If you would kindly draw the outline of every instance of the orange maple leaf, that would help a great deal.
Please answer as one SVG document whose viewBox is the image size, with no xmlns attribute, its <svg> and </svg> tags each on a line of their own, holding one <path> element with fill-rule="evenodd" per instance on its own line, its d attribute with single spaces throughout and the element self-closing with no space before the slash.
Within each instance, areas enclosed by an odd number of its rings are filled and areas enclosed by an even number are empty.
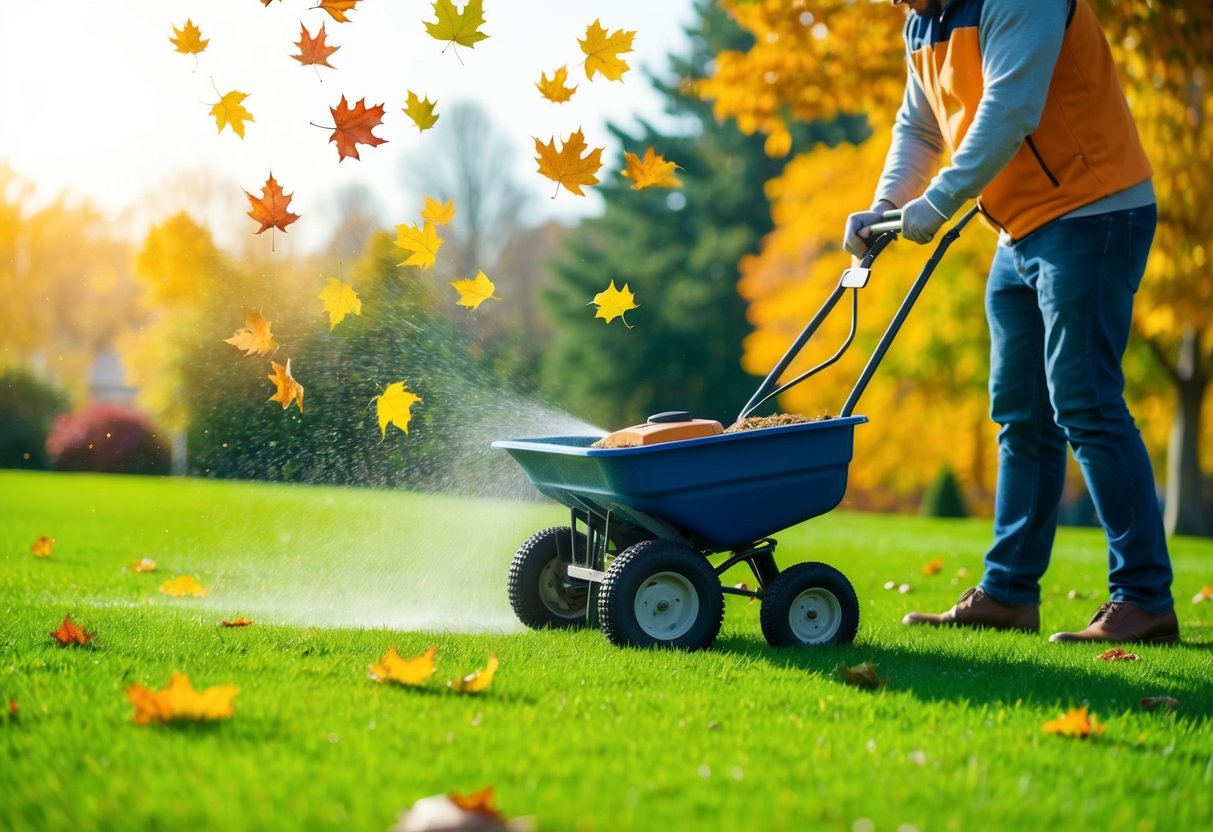
<svg viewBox="0 0 1213 832">
<path fill-rule="evenodd" d="M 33 555 L 40 558 L 48 558 L 52 556 L 55 543 L 55 539 L 47 536 L 41 536 L 36 539 L 31 548 Z"/>
<path fill-rule="evenodd" d="M 179 597 L 185 596 L 204 597 L 209 594 L 210 589 L 203 587 L 194 576 L 180 576 L 162 583 L 158 590 L 162 593 L 170 596 Z"/>
<path fill-rule="evenodd" d="M 921 573 L 927 577 L 931 577 L 941 572 L 945 564 L 943 558 L 934 558 L 924 563 L 921 569 Z"/>
<path fill-rule="evenodd" d="M 625 169 L 620 175 L 633 180 L 632 191 L 651 187 L 680 188 L 683 183 L 673 175 L 675 170 L 681 169 L 677 164 L 665 160 L 663 154 L 656 154 L 650 145 L 643 158 L 629 152 L 625 152 Z"/>
<path fill-rule="evenodd" d="M 384 114 L 384 105 L 380 104 L 369 108 L 365 107 L 365 98 L 359 100 L 355 106 L 351 108 L 343 95 L 337 107 L 331 107 L 330 111 L 334 119 L 335 127 L 329 141 L 337 144 L 339 155 L 339 162 L 347 157 L 360 159 L 356 144 L 360 143 L 376 146 L 387 141 L 372 134 L 373 128 L 381 124 Z"/>
<path fill-rule="evenodd" d="M 252 210 L 247 215 L 262 225 L 255 233 L 259 234 L 272 227 L 286 232 L 286 226 L 298 220 L 299 216 L 288 211 L 292 195 L 285 194 L 274 178 L 271 171 L 260 198 L 254 197 L 249 191 L 244 191 L 252 206 Z"/>
<path fill-rule="evenodd" d="M 66 646 L 72 644 L 83 646 L 95 638 L 96 632 L 87 632 L 72 622 L 69 615 L 65 617 L 60 627 L 50 634 L 60 645 Z"/>
<path fill-rule="evenodd" d="M 493 653 L 483 670 L 476 671 L 459 679 L 454 679 L 448 682 L 448 686 L 455 692 L 472 694 L 481 692 L 488 688 L 492 681 L 499 664 L 497 654 Z"/>
<path fill-rule="evenodd" d="M 323 66 L 334 68 L 327 59 L 336 51 L 340 49 L 340 46 L 327 46 L 326 41 L 326 32 L 323 22 L 320 27 L 317 35 L 313 37 L 301 22 L 301 39 L 296 44 L 301 54 L 290 56 L 304 65 Z"/>
<path fill-rule="evenodd" d="M 1112 661 L 1139 661 L 1141 657 L 1134 653 L 1126 651 L 1122 648 L 1117 647 L 1106 650 L 1095 658 L 1099 660 Z"/>
<path fill-rule="evenodd" d="M 317 7 L 322 9 L 330 14 L 333 19 L 339 22 L 350 22 L 348 17 L 345 16 L 345 12 L 356 10 L 355 7 L 359 0 L 320 0 Z"/>
<path fill-rule="evenodd" d="M 1068 710 L 1066 714 L 1056 719 L 1045 722 L 1042 726 L 1043 733 L 1056 734 L 1081 738 L 1085 738 L 1093 733 L 1097 734 L 1104 733 L 1105 727 L 1090 718 L 1087 706 Z"/>
<path fill-rule="evenodd" d="M 836 669 L 843 681 L 849 684 L 868 690 L 875 690 L 888 684 L 889 676 L 879 676 L 877 663 L 866 661 L 852 667 L 848 667 L 840 662 Z"/>
<path fill-rule="evenodd" d="M 290 360 L 289 357 L 285 366 L 271 360 L 273 373 L 266 377 L 276 385 L 276 391 L 267 401 L 275 401 L 281 403 L 284 410 L 289 407 L 291 402 L 295 401 L 301 414 L 303 412 L 304 400 L 304 389 L 291 374 Z"/>
<path fill-rule="evenodd" d="M 253 624 L 253 620 L 243 617 L 239 617 L 232 620 L 221 620 L 221 626 L 226 628 L 245 627 Z"/>
<path fill-rule="evenodd" d="M 239 688 L 233 685 L 214 686 L 201 691 L 195 691 L 187 674 L 173 673 L 167 687 L 161 691 L 153 691 L 140 684 L 131 685 L 126 692 L 129 700 L 136 709 L 131 719 L 137 724 L 182 721 L 214 721 L 228 718 L 234 715 L 233 699 L 239 693 Z"/>
<path fill-rule="evenodd" d="M 541 72 L 541 78 L 535 85 L 543 97 L 554 103 L 563 103 L 568 101 L 577 89 L 575 85 L 570 87 L 566 85 L 568 71 L 565 65 L 554 71 L 553 76 L 549 79 L 546 72 Z"/>
<path fill-rule="evenodd" d="M 276 351 L 278 344 L 272 339 L 271 324 L 260 311 L 249 309 L 246 312 L 246 328 L 236 330 L 233 336 L 223 341 L 242 350 L 246 356 L 268 354 Z"/>
<path fill-rule="evenodd" d="M 388 681 L 403 685 L 416 686 L 422 685 L 433 675 L 435 668 L 436 645 L 432 645 L 420 655 L 407 659 L 400 656 L 395 647 L 390 648 L 381 661 L 368 667 L 370 678 L 377 682 Z"/>
<path fill-rule="evenodd" d="M 602 167 L 601 156 L 604 148 L 595 148 L 583 156 L 582 152 L 588 150 L 582 130 L 578 129 L 569 136 L 560 151 L 556 150 L 556 141 L 555 136 L 546 144 L 534 137 L 539 172 L 557 183 L 557 192 L 561 185 L 574 194 L 584 196 L 581 185 L 596 185 L 599 180 L 595 174 Z"/>
<path fill-rule="evenodd" d="M 486 820 L 490 820 L 504 828 L 506 824 L 506 820 L 494 806 L 494 786 L 490 786 L 467 795 L 452 792 L 447 795 L 448 799 L 461 811 L 483 815 Z"/>
<path fill-rule="evenodd" d="M 140 573 L 154 572 L 158 566 L 153 559 L 147 558 L 143 558 L 131 564 L 130 568 L 133 572 Z"/>
</svg>

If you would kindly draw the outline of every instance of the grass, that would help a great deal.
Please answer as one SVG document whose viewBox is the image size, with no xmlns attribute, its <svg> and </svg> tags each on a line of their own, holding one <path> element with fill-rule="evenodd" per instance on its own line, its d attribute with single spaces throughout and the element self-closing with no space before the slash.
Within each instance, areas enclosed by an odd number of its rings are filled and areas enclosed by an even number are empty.
<svg viewBox="0 0 1213 832">
<path fill-rule="evenodd" d="M 724 630 L 714 649 L 694 654 L 616 649 L 596 631 L 530 632 L 519 629 L 505 599 L 505 574 L 514 548 L 534 530 L 567 521 L 561 507 L 378 491 L 215 482 L 0 472 L 0 697 L 20 703 L 18 715 L 0 717 L 0 809 L 8 829 L 385 829 L 418 797 L 493 785 L 504 814 L 533 816 L 540 830 L 761 829 L 982 829 L 1069 828 L 1204 830 L 1213 822 L 1213 604 L 1191 605 L 1192 594 L 1213 580 L 1213 541 L 1172 541 L 1183 646 L 1136 648 L 1138 663 L 1099 662 L 1092 647 L 1049 644 L 1044 636 L 904 628 L 898 621 L 910 609 L 944 610 L 979 574 L 988 521 L 940 521 L 834 512 L 781 534 L 780 564 L 816 558 L 840 567 L 854 583 L 864 610 L 858 640 L 846 647 L 775 651 L 760 636 L 757 605 L 729 596 Z M 1064 529 L 1045 586 L 1044 631 L 1080 628 L 1104 596 L 1105 565 L 1100 532 Z M 197 686 L 239 685 L 234 718 L 206 725 L 135 726 L 124 690 L 135 682 L 161 689 L 173 671 L 186 671 Z M 366 667 L 393 645 L 409 656 L 437 643 L 439 672 L 423 690 L 381 686 L 367 679 Z M 1083 741 L 1041 733 L 1042 723 L 1084 703 L 1107 730 Z M 480 668 L 493 651 L 502 659 L 494 685 L 477 697 L 449 693 L 444 680 Z M 891 681 L 873 693 L 843 684 L 834 669 L 869 660 Z M 47 635 L 67 614 L 99 635 L 88 648 L 60 648 Z M 170 598 L 156 591 L 162 581 L 186 573 L 214 588 L 207 598 Z M 1138 698 L 1165 693 L 1183 702 L 1175 714 L 1143 711 Z M 57 538 L 52 558 L 34 559 L 29 547 L 40 534 Z M 256 619 L 252 627 L 224 630 L 218 621 L 241 614 Z M 923 578 L 920 566 L 936 555 L 946 559 L 943 573 Z M 133 574 L 128 565 L 145 556 L 158 561 L 156 573 Z M 886 581 L 912 584 L 910 595 L 883 589 Z"/>
</svg>

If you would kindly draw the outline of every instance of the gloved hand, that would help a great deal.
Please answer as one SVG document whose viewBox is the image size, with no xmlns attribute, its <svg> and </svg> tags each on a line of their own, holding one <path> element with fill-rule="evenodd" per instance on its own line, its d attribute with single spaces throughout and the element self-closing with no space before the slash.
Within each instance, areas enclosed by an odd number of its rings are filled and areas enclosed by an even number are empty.
<svg viewBox="0 0 1213 832">
<path fill-rule="evenodd" d="M 902 209 L 902 236 L 906 239 L 919 244 L 925 244 L 931 241 L 946 219 L 924 196 L 909 201 Z"/>
<path fill-rule="evenodd" d="M 867 251 L 870 245 L 871 235 L 868 227 L 882 220 L 884 214 L 880 211 L 862 211 L 849 214 L 844 229 L 843 248 L 856 257 L 862 257 Z"/>
</svg>

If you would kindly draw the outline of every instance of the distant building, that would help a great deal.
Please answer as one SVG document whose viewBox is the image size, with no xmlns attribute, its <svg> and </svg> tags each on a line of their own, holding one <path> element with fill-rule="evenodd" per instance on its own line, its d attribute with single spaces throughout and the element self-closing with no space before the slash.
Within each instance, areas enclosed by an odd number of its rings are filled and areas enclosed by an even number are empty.
<svg viewBox="0 0 1213 832">
<path fill-rule="evenodd" d="M 127 384 L 119 356 L 113 349 L 107 347 L 100 350 L 94 362 L 89 378 L 89 397 L 91 401 L 118 404 L 132 404 L 135 394 L 135 389 Z"/>
</svg>

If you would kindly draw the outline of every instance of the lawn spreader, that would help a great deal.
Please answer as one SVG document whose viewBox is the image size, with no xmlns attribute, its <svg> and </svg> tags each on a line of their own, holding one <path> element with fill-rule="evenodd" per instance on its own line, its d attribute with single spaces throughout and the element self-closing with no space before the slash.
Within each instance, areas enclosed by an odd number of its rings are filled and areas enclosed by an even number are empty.
<svg viewBox="0 0 1213 832">
<path fill-rule="evenodd" d="M 834 509 L 845 495 L 855 427 L 869 420 L 853 413 L 855 406 L 943 254 L 977 212 L 974 207 L 943 236 L 906 295 L 859 376 L 837 418 L 724 433 L 720 423 L 677 410 L 652 416 L 647 423 L 602 436 L 555 436 L 494 441 L 492 445 L 510 452 L 538 491 L 571 509 L 570 525 L 540 530 L 521 545 L 511 563 L 507 590 L 515 614 L 530 629 L 599 625 L 609 641 L 620 646 L 663 646 L 694 650 L 710 646 L 722 628 L 725 593 L 759 599 L 762 633 L 774 647 L 850 643 L 859 626 L 859 603 L 851 583 L 837 568 L 812 561 L 779 569 L 775 560 L 775 533 Z M 867 284 L 873 262 L 900 233 L 900 212 L 890 212 L 873 227 L 872 245 L 859 263 L 843 272 L 838 284 L 737 416 L 738 424 L 771 399 L 836 362 L 850 346 L 856 333 L 859 291 Z M 849 289 L 851 293 L 851 326 L 849 336 L 830 358 L 781 385 L 779 379 Z M 756 588 L 722 585 L 721 575 L 742 562 L 753 572 Z"/>
</svg>

